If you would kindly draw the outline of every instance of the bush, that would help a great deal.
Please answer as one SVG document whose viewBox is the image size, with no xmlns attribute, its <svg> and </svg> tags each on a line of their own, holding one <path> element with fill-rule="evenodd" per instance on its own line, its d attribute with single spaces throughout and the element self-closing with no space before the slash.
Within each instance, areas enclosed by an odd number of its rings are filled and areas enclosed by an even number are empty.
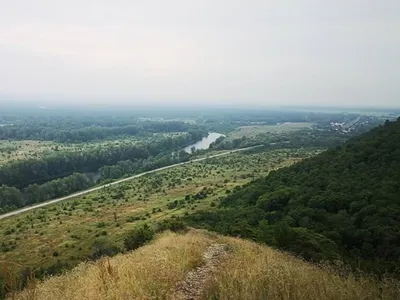
<svg viewBox="0 0 400 300">
<path fill-rule="evenodd" d="M 165 220 L 162 222 L 158 224 L 158 226 L 157 231 L 159 232 L 167 230 L 172 230 L 170 231 L 176 232 L 183 231 L 187 229 L 187 226 L 185 222 L 178 218 L 179 219 L 173 219 Z"/>
<path fill-rule="evenodd" d="M 92 247 L 93 251 L 89 258 L 94 260 L 100 258 L 104 256 L 113 256 L 121 252 L 121 250 L 117 246 L 113 244 L 108 240 L 104 238 L 100 238 L 93 243 Z"/>
<path fill-rule="evenodd" d="M 144 226 L 131 231 L 125 238 L 124 241 L 124 245 L 126 250 L 133 250 L 138 248 L 144 245 L 148 242 L 152 240 L 154 236 L 154 232 L 146 223 Z"/>
<path fill-rule="evenodd" d="M 176 200 L 173 202 L 168 203 L 167 208 L 170 209 L 175 209 L 178 205 L 178 201 Z"/>
<path fill-rule="evenodd" d="M 100 222 L 96 224 L 97 229 L 98 228 L 102 228 L 106 226 L 106 223 L 104 222 Z"/>
</svg>

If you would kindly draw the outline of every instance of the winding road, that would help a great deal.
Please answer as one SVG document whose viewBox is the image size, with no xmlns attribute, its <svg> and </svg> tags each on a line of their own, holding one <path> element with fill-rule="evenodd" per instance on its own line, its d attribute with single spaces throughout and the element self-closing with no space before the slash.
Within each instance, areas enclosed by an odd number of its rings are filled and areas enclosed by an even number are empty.
<svg viewBox="0 0 400 300">
<path fill-rule="evenodd" d="M 159 168 L 149 171 L 145 172 L 122 179 L 118 180 L 114 182 L 103 185 L 86 190 L 79 192 L 63 197 L 47 201 L 42 203 L 27 207 L 0 215 L 0 220 L 4 219 L 9 217 L 18 215 L 28 211 L 43 207 L 66 200 L 83 195 L 108 187 L 115 185 L 137 178 L 141 177 L 148 174 L 153 173 L 172 168 L 183 165 L 190 164 L 190 163 L 203 161 L 207 159 L 219 157 L 228 155 L 234 153 L 254 149 L 263 145 L 258 145 L 256 146 L 238 149 L 227 152 L 225 152 L 210 156 L 196 159 L 171 165 Z"/>
</svg>

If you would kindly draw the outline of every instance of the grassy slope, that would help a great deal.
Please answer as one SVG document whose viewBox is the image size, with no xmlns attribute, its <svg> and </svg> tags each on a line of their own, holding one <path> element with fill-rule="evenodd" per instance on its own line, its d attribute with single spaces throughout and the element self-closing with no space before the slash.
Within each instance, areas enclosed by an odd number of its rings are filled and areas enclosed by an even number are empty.
<svg viewBox="0 0 400 300">
<path fill-rule="evenodd" d="M 130 253 L 102 259 L 93 263 L 84 263 L 62 276 L 50 278 L 43 282 L 32 282 L 24 292 L 14 295 L 10 295 L 10 299 L 36 300 L 65 299 L 71 300 L 86 299 L 167 299 L 176 284 L 184 279 L 188 271 L 202 264 L 202 255 L 210 244 L 223 243 L 228 245 L 230 250 L 226 259 L 218 266 L 215 274 L 207 284 L 204 299 L 238 299 L 256 300 L 267 299 L 271 300 L 302 299 L 312 300 L 337 299 L 400 299 L 400 287 L 399 282 L 387 279 L 382 283 L 371 277 L 339 274 L 330 267 L 313 265 L 282 252 L 244 240 L 216 235 L 205 231 L 192 230 L 187 233 L 178 235 L 168 232 L 162 234 L 150 244 Z"/>
<path fill-rule="evenodd" d="M 265 175 L 272 169 L 293 163 L 299 159 L 298 154 L 300 150 L 281 150 L 254 154 L 237 154 L 204 163 L 198 163 L 180 167 L 137 179 L 114 187 L 41 209 L 0 221 L 1 248 L 4 252 L 0 254 L 0 264 L 9 263 L 24 267 L 45 267 L 60 261 L 74 265 L 93 252 L 94 241 L 105 240 L 110 244 L 122 245 L 122 240 L 125 233 L 133 228 L 146 222 L 157 222 L 172 215 L 180 215 L 206 209 L 213 209 L 210 205 L 213 201 L 218 205 L 218 199 L 226 194 L 226 190 L 232 190 L 235 186 L 240 185 L 260 176 Z M 170 202 L 184 200 L 186 195 L 193 195 L 201 191 L 205 187 L 212 191 L 207 198 L 195 201 L 173 209 L 166 208 Z M 309 156 L 311 152 L 304 152 L 300 156 Z M 128 220 L 135 217 L 139 220 Z"/>
</svg>

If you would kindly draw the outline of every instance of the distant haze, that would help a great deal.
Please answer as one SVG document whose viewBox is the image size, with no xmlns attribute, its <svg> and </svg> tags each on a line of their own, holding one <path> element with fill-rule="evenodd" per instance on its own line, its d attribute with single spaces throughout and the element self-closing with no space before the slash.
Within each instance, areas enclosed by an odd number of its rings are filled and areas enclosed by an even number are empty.
<svg viewBox="0 0 400 300">
<path fill-rule="evenodd" d="M 333 106 L 400 106 L 400 0 L 339 0 L 333 1 L 311 0 L 157 0 L 67 0 L 0 0 L 0 103 L 17 100 L 39 105 L 52 103 L 100 105 L 184 105 L 215 104 L 226 106 L 328 105 Z"/>
</svg>

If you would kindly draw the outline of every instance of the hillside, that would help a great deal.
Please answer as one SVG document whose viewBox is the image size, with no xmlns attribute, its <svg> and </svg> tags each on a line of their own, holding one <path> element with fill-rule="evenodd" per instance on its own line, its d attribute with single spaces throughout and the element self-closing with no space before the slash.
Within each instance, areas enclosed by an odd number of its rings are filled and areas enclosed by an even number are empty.
<svg viewBox="0 0 400 300">
<path fill-rule="evenodd" d="M 383 283 L 372 278 L 348 273 L 338 273 L 329 267 L 310 264 L 287 254 L 256 243 L 235 238 L 226 237 L 200 230 L 191 230 L 184 234 L 165 232 L 160 235 L 151 243 L 135 251 L 110 258 L 103 258 L 96 262 L 83 263 L 68 273 L 57 277 L 52 277 L 42 282 L 31 281 L 23 292 L 9 295 L 10 299 L 28 299 L 32 300 L 63 299 L 73 300 L 84 299 L 189 299 L 246 299 L 250 300 L 267 299 L 308 299 L 400 299 L 399 282 L 386 279 Z"/>
<path fill-rule="evenodd" d="M 389 122 L 365 134 L 350 140 L 342 145 L 324 152 L 314 157 L 299 162 L 292 166 L 272 172 L 266 177 L 255 181 L 235 190 L 222 201 L 218 211 L 195 214 L 188 219 L 193 225 L 200 226 L 226 234 L 251 238 L 302 255 L 305 259 L 317 261 L 342 259 L 356 267 L 378 272 L 398 272 L 400 254 L 400 119 L 395 122 Z"/>
</svg>

